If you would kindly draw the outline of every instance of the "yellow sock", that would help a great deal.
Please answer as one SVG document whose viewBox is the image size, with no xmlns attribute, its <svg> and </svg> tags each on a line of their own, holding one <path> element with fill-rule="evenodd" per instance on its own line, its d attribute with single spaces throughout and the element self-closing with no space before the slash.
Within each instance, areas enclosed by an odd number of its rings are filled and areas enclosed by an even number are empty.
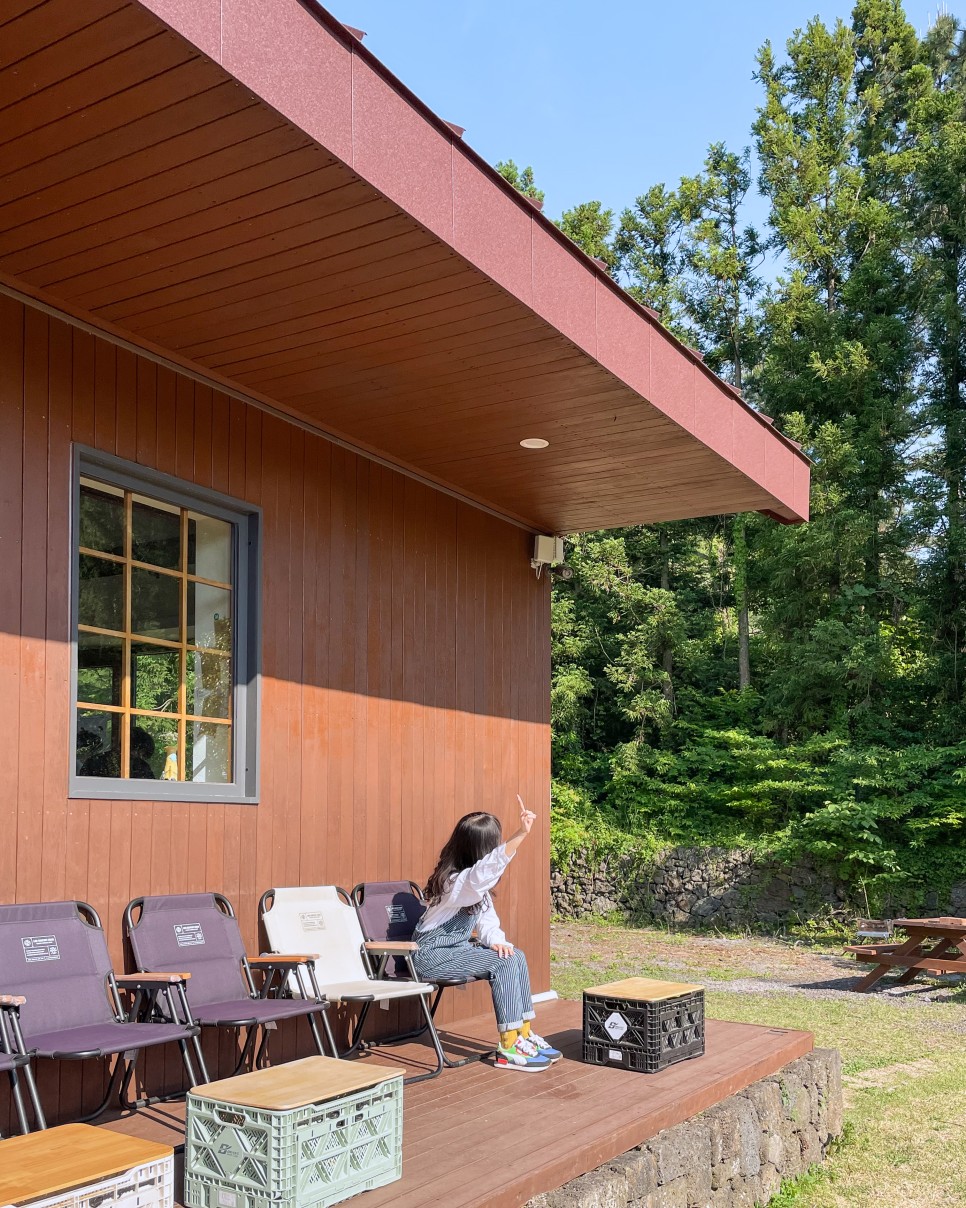
<svg viewBox="0 0 966 1208">
<path fill-rule="evenodd" d="M 511 1048 L 516 1041 L 519 1034 L 518 1030 L 514 1029 L 500 1033 L 500 1044 L 502 1048 L 507 1049 Z"/>
<path fill-rule="evenodd" d="M 520 1035 L 525 1039 L 529 1039 L 531 1031 L 531 1020 L 525 1020 L 520 1030 Z"/>
</svg>

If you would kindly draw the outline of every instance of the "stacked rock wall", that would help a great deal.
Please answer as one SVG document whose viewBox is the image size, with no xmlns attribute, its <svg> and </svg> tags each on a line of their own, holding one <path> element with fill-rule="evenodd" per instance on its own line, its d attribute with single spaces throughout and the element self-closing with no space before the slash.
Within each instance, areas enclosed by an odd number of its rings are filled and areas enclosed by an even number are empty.
<svg viewBox="0 0 966 1208">
<path fill-rule="evenodd" d="M 621 911 L 635 920 L 708 927 L 776 926 L 817 915 L 846 917 L 855 912 L 844 883 L 807 865 L 788 867 L 761 862 L 755 852 L 720 848 L 690 848 L 678 847 L 646 861 L 632 852 L 601 861 L 578 853 L 565 868 L 553 868 L 551 875 L 552 908 L 557 915 L 576 918 Z"/>
<path fill-rule="evenodd" d="M 842 1132 L 841 1058 L 836 1050 L 817 1050 L 686 1122 L 661 1132 L 644 1144 L 559 1189 L 530 1199 L 527 1208 L 742 1208 L 767 1204 L 786 1181 L 821 1163 L 832 1140 Z"/>
</svg>

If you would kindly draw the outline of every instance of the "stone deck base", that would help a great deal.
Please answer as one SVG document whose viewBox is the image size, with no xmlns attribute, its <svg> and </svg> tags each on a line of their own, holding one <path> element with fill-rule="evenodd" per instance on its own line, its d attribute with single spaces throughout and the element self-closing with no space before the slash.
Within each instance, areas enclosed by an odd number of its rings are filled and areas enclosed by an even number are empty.
<svg viewBox="0 0 966 1208">
<path fill-rule="evenodd" d="M 634 1150 L 558 1189 L 531 1199 L 526 1208 L 746 1208 L 767 1204 L 785 1181 L 822 1162 L 829 1144 L 842 1130 L 841 1058 L 837 1050 L 818 1049 L 692 1119 L 660 1133 Z"/>
</svg>

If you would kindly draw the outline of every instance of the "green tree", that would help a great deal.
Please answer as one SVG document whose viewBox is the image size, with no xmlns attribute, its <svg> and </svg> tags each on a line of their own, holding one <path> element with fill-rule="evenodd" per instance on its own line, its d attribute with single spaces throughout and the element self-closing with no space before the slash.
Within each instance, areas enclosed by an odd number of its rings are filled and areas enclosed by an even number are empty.
<svg viewBox="0 0 966 1208">
<path fill-rule="evenodd" d="M 614 241 L 617 266 L 630 294 L 645 305 L 653 308 L 666 326 L 685 340 L 690 334 L 686 321 L 683 279 L 686 219 L 676 192 L 667 190 L 663 184 L 656 184 L 635 199 L 634 204 L 622 212 Z"/>
<path fill-rule="evenodd" d="M 603 262 L 612 274 L 617 266 L 618 257 L 611 244 L 615 224 L 613 210 L 605 209 L 600 201 L 589 201 L 564 211 L 557 226 L 587 254 Z"/>
<path fill-rule="evenodd" d="M 862 666 L 841 662 L 834 717 L 849 727 L 881 727 L 897 625 L 905 618 L 916 569 L 910 557 L 911 489 L 907 452 L 918 431 L 916 383 L 917 350 L 903 216 L 875 191 L 885 178 L 880 165 L 871 163 L 863 151 L 879 155 L 894 139 L 880 130 L 870 139 L 868 108 L 858 85 L 874 90 L 875 59 L 860 60 L 861 43 L 841 21 L 831 28 L 816 19 L 788 40 L 786 60 L 779 62 L 767 43 L 758 58 L 766 98 L 754 127 L 761 164 L 761 187 L 769 201 L 773 246 L 787 267 L 769 294 L 764 313 L 767 347 L 759 384 L 766 409 L 786 423 L 807 417 L 800 427 L 804 439 L 842 452 L 831 461 L 842 478 L 828 489 L 836 507 L 817 514 L 806 533 L 770 541 L 777 562 L 808 543 L 829 559 L 809 594 L 784 604 L 773 595 L 772 636 L 783 635 L 783 664 L 803 651 L 821 650 L 821 658 L 799 665 L 805 678 L 801 700 L 808 698 L 806 667 L 811 664 L 818 697 L 843 643 L 862 654 Z M 787 684 L 775 704 L 782 733 L 805 724 L 803 713 L 789 713 Z M 806 630 L 793 627 L 804 605 Z M 764 573 L 773 580 L 781 575 L 777 564 Z"/>
<path fill-rule="evenodd" d="M 522 169 L 510 158 L 506 161 L 499 161 L 495 166 L 497 171 L 515 188 L 526 197 L 542 205 L 545 199 L 545 193 L 536 187 L 533 167 L 529 165 Z"/>
<path fill-rule="evenodd" d="M 934 441 L 923 461 L 936 485 L 931 520 L 930 595 L 935 617 L 935 631 L 940 653 L 937 688 L 940 700 L 950 704 L 946 733 L 961 733 L 966 699 L 966 678 L 963 664 L 966 651 L 966 325 L 963 321 L 966 298 L 966 37 L 952 16 L 941 15 L 920 48 L 929 79 L 915 91 L 908 120 L 913 144 L 905 160 L 909 173 L 909 209 L 918 237 L 916 274 L 923 287 L 921 305 L 927 344 L 925 376 Z"/>
</svg>

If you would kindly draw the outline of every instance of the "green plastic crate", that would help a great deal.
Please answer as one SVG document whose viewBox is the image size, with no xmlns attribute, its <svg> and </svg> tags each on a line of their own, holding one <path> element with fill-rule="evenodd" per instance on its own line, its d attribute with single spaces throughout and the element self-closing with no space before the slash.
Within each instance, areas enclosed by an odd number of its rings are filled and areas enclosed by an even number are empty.
<svg viewBox="0 0 966 1208">
<path fill-rule="evenodd" d="M 190 1093 L 187 1102 L 185 1156 L 185 1203 L 191 1208 L 319 1208 L 402 1178 L 402 1075 L 370 1088 L 318 1104 L 282 1111 L 269 1111 L 207 1099 L 202 1094 Z"/>
</svg>

